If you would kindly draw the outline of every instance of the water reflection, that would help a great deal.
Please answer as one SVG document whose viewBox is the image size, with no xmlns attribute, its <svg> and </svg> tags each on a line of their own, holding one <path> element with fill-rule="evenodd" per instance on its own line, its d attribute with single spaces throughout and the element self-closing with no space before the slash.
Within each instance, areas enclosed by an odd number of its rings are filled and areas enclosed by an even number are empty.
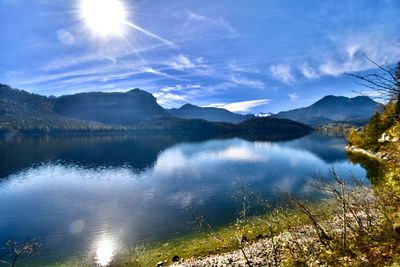
<svg viewBox="0 0 400 267">
<path fill-rule="evenodd" d="M 98 265 L 102 266 L 106 266 L 111 263 L 116 251 L 116 242 L 111 241 L 111 239 L 107 237 L 104 237 L 95 243 L 96 251 L 95 261 Z"/>
<path fill-rule="evenodd" d="M 162 241 L 192 232 L 187 226 L 188 218 L 183 208 L 188 207 L 203 215 L 210 224 L 217 226 L 231 221 L 235 218 L 238 204 L 231 196 L 237 191 L 237 178 L 265 197 L 271 197 L 271 193 L 277 189 L 305 197 L 310 193 L 304 185 L 305 179 L 315 172 L 327 173 L 333 166 L 343 175 L 353 175 L 365 178 L 365 169 L 351 163 L 343 149 L 344 141 L 311 135 L 297 140 L 282 142 L 247 141 L 237 138 L 229 139 L 194 141 L 169 137 L 85 137 L 21 139 L 14 142 L 0 142 L 0 147 L 9 149 L 7 159 L 0 158 L 1 170 L 5 178 L 0 183 L 0 244 L 9 239 L 24 239 L 28 237 L 44 238 L 44 250 L 40 259 L 46 262 L 58 261 L 71 256 L 83 256 L 87 253 L 93 253 L 98 265 L 108 265 L 119 246 L 126 247 L 147 241 Z"/>
</svg>

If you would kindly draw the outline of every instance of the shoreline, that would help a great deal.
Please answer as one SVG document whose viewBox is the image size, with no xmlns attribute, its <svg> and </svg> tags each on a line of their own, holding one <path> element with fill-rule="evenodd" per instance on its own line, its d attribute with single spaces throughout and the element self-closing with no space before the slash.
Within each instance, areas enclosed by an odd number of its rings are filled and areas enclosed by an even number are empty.
<svg viewBox="0 0 400 267">
<path fill-rule="evenodd" d="M 348 151 L 354 153 L 362 154 L 379 160 L 384 160 L 380 154 L 378 151 L 378 153 L 374 153 L 366 150 L 364 149 L 358 148 L 354 146 L 346 145 L 345 147 L 346 151 Z"/>
</svg>

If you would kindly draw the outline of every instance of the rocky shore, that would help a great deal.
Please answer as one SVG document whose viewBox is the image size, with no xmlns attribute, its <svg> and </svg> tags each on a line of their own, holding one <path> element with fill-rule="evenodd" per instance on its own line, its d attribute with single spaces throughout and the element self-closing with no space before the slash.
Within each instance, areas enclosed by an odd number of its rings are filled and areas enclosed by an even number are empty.
<svg viewBox="0 0 400 267">
<path fill-rule="evenodd" d="M 388 151 L 385 151 L 388 149 L 382 149 L 379 151 L 375 153 L 364 149 L 353 146 L 348 145 L 346 146 L 346 150 L 353 153 L 357 153 L 365 155 L 376 159 L 381 160 L 392 163 L 396 165 L 400 165 L 400 159 L 399 161 L 400 155 L 400 142 L 398 141 L 391 143 L 390 145 L 394 147 Z"/>
<path fill-rule="evenodd" d="M 315 252 L 324 249 L 318 241 L 318 236 L 315 230 L 310 226 L 304 226 L 288 231 L 282 233 L 274 237 L 265 237 L 251 243 L 244 247 L 243 250 L 238 249 L 234 251 L 205 257 L 201 257 L 194 259 L 182 259 L 170 266 L 179 267 L 208 267 L 212 266 L 216 267 L 229 266 L 233 266 L 237 267 L 242 266 L 249 266 L 246 260 L 246 257 L 251 266 L 275 266 L 280 265 L 285 259 L 285 255 L 290 249 L 293 253 L 296 251 L 291 248 L 308 249 Z M 306 263 L 309 266 L 320 266 L 318 261 L 316 258 L 314 261 Z"/>
<path fill-rule="evenodd" d="M 172 266 L 177 267 L 215 267 L 232 266 L 236 267 L 245 266 L 320 266 L 326 264 L 326 262 L 321 262 L 325 255 L 330 258 L 334 252 L 331 247 L 333 239 L 341 245 L 344 232 L 347 240 L 351 240 L 358 237 L 358 231 L 369 225 L 371 231 L 379 228 L 381 222 L 382 214 L 375 202 L 375 196 L 372 190 L 366 187 L 359 191 L 355 191 L 352 195 L 353 201 L 346 203 L 352 207 L 345 215 L 338 213 L 322 220 L 316 219 L 315 224 L 311 224 L 289 228 L 285 231 L 273 236 L 263 235 L 258 240 L 247 242 L 242 246 L 233 251 L 209 256 L 187 259 L 182 259 L 177 255 Z M 353 258 L 341 253 L 335 254 L 335 264 L 339 264 L 343 266 L 352 266 L 355 262 L 360 263 L 370 264 L 371 260 L 362 256 Z M 345 218 L 347 228 L 343 228 L 343 218 Z M 165 265 L 162 261 L 158 267 Z M 361 201 L 365 201 L 361 206 Z"/>
</svg>

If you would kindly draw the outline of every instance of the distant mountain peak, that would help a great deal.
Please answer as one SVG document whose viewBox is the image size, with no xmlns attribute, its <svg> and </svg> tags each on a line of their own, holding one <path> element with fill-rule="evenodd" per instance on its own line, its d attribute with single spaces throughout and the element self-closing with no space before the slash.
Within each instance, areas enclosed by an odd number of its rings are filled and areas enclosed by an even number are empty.
<svg viewBox="0 0 400 267">
<path fill-rule="evenodd" d="M 169 112 L 174 116 L 179 118 L 188 119 L 201 119 L 209 121 L 220 122 L 238 123 L 243 121 L 249 117 L 234 113 L 222 108 L 210 107 L 201 107 L 188 103 L 178 108 L 170 109 Z"/>
<path fill-rule="evenodd" d="M 307 107 L 281 112 L 273 116 L 275 117 L 291 119 L 297 121 L 311 125 L 314 125 L 338 121 L 345 121 L 349 122 L 354 121 L 367 121 L 372 116 L 375 111 L 382 110 L 383 106 L 366 96 L 357 96 L 352 98 L 341 96 L 327 95 L 322 98 L 313 104 Z"/>
<path fill-rule="evenodd" d="M 150 93 L 139 88 L 135 88 L 133 89 L 132 89 L 126 92 L 126 93 L 133 94 L 149 94 L 150 96 Z"/>
<path fill-rule="evenodd" d="M 313 105 L 323 104 L 332 103 L 341 102 L 350 100 L 351 99 L 343 96 L 328 95 L 323 97 L 320 100 L 316 101 Z"/>
<path fill-rule="evenodd" d="M 188 109 L 191 108 L 189 109 L 196 108 L 201 108 L 201 107 L 188 103 L 185 104 L 178 109 Z"/>
<path fill-rule="evenodd" d="M 130 125 L 144 121 L 159 118 L 170 117 L 170 114 L 165 111 L 156 101 L 153 95 L 141 89 L 136 88 L 124 93 L 119 92 L 107 93 L 100 92 L 96 93 L 89 93 L 61 96 L 56 99 L 54 107 L 54 112 L 60 115 L 77 119 L 95 121 L 110 124 Z"/>
</svg>

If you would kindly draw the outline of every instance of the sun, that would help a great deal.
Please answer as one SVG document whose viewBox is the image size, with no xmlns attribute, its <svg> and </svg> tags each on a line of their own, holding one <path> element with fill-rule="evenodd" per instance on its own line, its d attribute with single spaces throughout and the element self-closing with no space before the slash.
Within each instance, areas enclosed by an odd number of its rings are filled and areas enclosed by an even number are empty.
<svg viewBox="0 0 400 267">
<path fill-rule="evenodd" d="M 122 36 L 126 25 L 127 16 L 127 12 L 123 2 L 120 0 L 80 0 L 80 15 L 84 22 L 86 27 L 89 29 L 97 36 L 103 37 Z"/>
</svg>

